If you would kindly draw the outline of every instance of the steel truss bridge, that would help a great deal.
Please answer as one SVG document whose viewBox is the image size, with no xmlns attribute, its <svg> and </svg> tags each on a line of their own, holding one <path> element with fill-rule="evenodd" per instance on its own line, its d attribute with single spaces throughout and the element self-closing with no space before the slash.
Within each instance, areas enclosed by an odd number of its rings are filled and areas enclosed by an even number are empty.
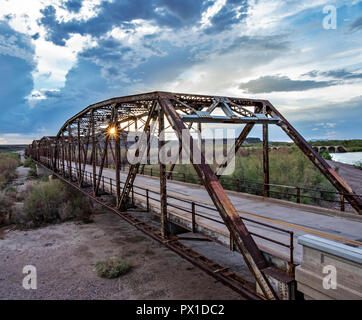
<svg viewBox="0 0 362 320">
<path fill-rule="evenodd" d="M 269 101 L 227 97 L 161 92 L 147 93 L 109 99 L 89 106 L 65 122 L 55 137 L 47 136 L 33 142 L 26 150 L 26 156 L 31 156 L 35 161 L 51 170 L 54 175 L 75 187 L 137 228 L 166 246 L 244 296 L 251 299 L 279 299 L 283 297 L 272 282 L 276 272 L 285 273 L 285 277 L 293 276 L 293 242 L 287 246 L 291 253 L 291 258 L 288 262 L 290 268 L 286 271 L 277 270 L 261 251 L 244 221 L 249 220 L 241 217 L 220 183 L 219 178 L 254 126 L 260 124 L 263 129 L 263 158 L 264 196 L 269 196 L 269 176 L 268 131 L 269 125 L 277 125 L 293 140 L 295 144 L 346 199 L 358 214 L 362 214 L 362 201 L 348 185 L 306 141 Z M 230 234 L 230 245 L 240 252 L 257 285 L 258 289 L 227 268 L 219 265 L 182 244 L 170 229 L 170 206 L 176 206 L 168 201 L 167 181 L 174 168 L 174 163 L 167 172 L 165 164 L 159 163 L 159 206 L 160 228 L 149 225 L 131 213 L 136 193 L 134 183 L 136 176 L 144 171 L 144 164 L 138 163 L 130 165 L 126 175 L 121 174 L 121 167 L 125 162 L 124 152 L 127 148 L 126 137 L 133 130 L 142 131 L 148 138 L 161 135 L 164 129 L 171 130 L 181 142 L 179 153 L 185 148 L 192 162 L 193 154 L 201 154 L 201 163 L 191 163 L 210 198 L 215 210 Z M 242 131 L 235 141 L 235 152 L 231 150 L 222 164 L 215 171 L 205 160 L 205 154 L 194 141 L 193 132 L 200 134 L 203 123 L 244 125 Z M 135 151 L 136 156 L 150 155 L 150 139 L 145 147 L 140 144 Z M 104 172 L 111 161 L 116 179 L 105 178 Z M 143 194 L 149 211 L 150 201 L 157 200 L 149 195 L 149 190 L 145 188 Z M 192 224 L 191 231 L 196 232 L 195 223 L 195 203 L 191 203 Z M 105 194 L 114 195 L 114 201 L 108 202 L 101 196 Z M 158 139 L 159 150 L 163 150 L 165 139 Z M 192 144 L 191 148 L 185 145 L 185 138 Z"/>
</svg>

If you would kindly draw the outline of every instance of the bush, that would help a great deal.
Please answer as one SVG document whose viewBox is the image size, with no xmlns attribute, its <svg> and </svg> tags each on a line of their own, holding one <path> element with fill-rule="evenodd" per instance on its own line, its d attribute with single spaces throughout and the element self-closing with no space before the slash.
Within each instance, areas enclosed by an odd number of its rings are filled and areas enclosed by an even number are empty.
<svg viewBox="0 0 362 320">
<path fill-rule="evenodd" d="M 111 257 L 103 261 L 98 261 L 95 266 L 97 274 L 97 275 L 103 278 L 107 278 L 110 279 L 118 277 L 127 273 L 132 269 L 131 265 L 126 261 L 118 258 L 112 257 Z"/>
<path fill-rule="evenodd" d="M 19 154 L 15 153 L 0 153 L 0 189 L 4 188 L 12 179 L 16 178 L 17 174 L 16 173 L 16 169 L 20 164 L 20 159 Z"/>
<path fill-rule="evenodd" d="M 8 197 L 5 193 L 6 192 L 0 192 L 0 226 L 9 224 L 10 222 L 12 211 L 13 202 L 11 198 Z"/>
<path fill-rule="evenodd" d="M 34 163 L 33 159 L 31 157 L 27 157 L 24 162 L 23 165 L 25 167 L 31 167 Z"/>
<path fill-rule="evenodd" d="M 50 223 L 69 220 L 75 218 L 79 218 L 86 222 L 90 222 L 90 216 L 92 212 L 90 201 L 83 196 L 83 195 L 68 188 L 59 180 L 53 180 L 46 182 L 38 182 L 26 189 L 23 212 L 24 214 L 22 223 L 32 222 L 36 227 L 45 223 Z"/>
<path fill-rule="evenodd" d="M 322 158 L 328 160 L 332 160 L 332 158 L 329 152 L 325 150 L 321 151 L 319 153 Z"/>
<path fill-rule="evenodd" d="M 38 177 L 36 165 L 32 166 L 31 166 L 29 171 L 28 172 L 28 177 L 30 178 L 34 178 Z"/>
<path fill-rule="evenodd" d="M 41 182 L 33 186 L 32 190 L 29 195 L 24 202 L 24 212 L 28 220 L 32 221 L 36 224 L 39 225 L 45 222 L 52 222 L 59 219 L 59 209 L 62 204 L 67 201 L 67 194 L 64 185 L 60 181 L 55 180 L 45 183 L 46 182 Z"/>
</svg>

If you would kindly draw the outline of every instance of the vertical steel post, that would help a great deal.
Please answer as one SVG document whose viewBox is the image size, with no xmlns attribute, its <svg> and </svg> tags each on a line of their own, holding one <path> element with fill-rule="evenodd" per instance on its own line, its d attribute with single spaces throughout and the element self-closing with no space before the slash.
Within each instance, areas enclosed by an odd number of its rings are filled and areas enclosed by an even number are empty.
<svg viewBox="0 0 362 320">
<path fill-rule="evenodd" d="M 159 159 L 160 181 L 160 196 L 161 218 L 161 235 L 163 238 L 167 238 L 169 234 L 168 228 L 167 209 L 167 192 L 166 185 L 167 181 L 166 172 L 166 166 L 163 162 L 165 158 L 164 155 L 164 126 L 164 112 L 160 106 L 159 109 L 159 139 L 158 143 L 159 151 Z"/>
<path fill-rule="evenodd" d="M 71 126 L 69 122 L 68 127 L 68 156 L 69 162 L 68 171 L 69 179 L 72 180 L 72 147 L 71 130 Z"/>
<path fill-rule="evenodd" d="M 270 195 L 269 176 L 269 160 L 268 131 L 268 124 L 263 124 L 263 169 L 264 189 L 264 197 L 269 197 Z"/>
<path fill-rule="evenodd" d="M 147 212 L 151 211 L 150 210 L 149 201 L 149 191 L 150 190 L 146 189 L 146 202 Z"/>
<path fill-rule="evenodd" d="M 344 196 L 341 192 L 340 197 L 340 211 L 345 211 Z"/>
<path fill-rule="evenodd" d="M 64 131 L 62 133 L 62 169 L 63 177 L 65 177 L 65 146 Z"/>
<path fill-rule="evenodd" d="M 82 182 L 81 179 L 81 150 L 80 133 L 80 119 L 77 124 L 78 143 L 78 183 L 80 187 Z"/>
<path fill-rule="evenodd" d="M 95 126 L 94 113 L 94 109 L 92 109 L 91 112 L 91 121 L 92 139 L 92 160 L 93 178 L 93 191 L 95 195 L 96 185 L 96 168 L 95 157 L 96 147 L 95 130 Z"/>
<path fill-rule="evenodd" d="M 196 219 L 195 204 L 196 203 L 192 202 L 192 232 L 195 233 L 196 233 Z"/>
<path fill-rule="evenodd" d="M 120 132 L 118 122 L 118 112 L 114 111 L 116 112 L 115 116 L 116 120 L 115 122 L 116 126 L 115 147 L 115 162 L 116 182 L 116 204 L 118 208 L 120 204 L 121 191 L 120 182 L 120 157 L 121 153 L 120 146 Z"/>
</svg>

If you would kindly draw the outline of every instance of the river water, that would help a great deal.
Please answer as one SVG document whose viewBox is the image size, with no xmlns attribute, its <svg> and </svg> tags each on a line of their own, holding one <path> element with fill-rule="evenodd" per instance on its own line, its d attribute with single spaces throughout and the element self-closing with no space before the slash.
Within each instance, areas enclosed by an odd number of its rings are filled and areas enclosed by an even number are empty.
<svg viewBox="0 0 362 320">
<path fill-rule="evenodd" d="M 335 161 L 353 165 L 354 164 L 355 164 L 358 162 L 362 162 L 362 152 L 347 152 L 345 153 L 330 153 L 331 156 L 333 161 Z"/>
</svg>

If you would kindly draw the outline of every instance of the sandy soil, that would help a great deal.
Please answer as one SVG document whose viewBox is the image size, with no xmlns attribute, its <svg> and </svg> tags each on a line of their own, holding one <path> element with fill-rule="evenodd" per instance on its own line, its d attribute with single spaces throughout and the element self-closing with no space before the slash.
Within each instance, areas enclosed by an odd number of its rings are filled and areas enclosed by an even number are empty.
<svg viewBox="0 0 362 320">
<path fill-rule="evenodd" d="M 87 224 L 79 222 L 68 222 L 34 230 L 26 231 L 13 230 L 4 232 L 0 238 L 0 299 L 240 299 L 239 295 L 213 279 L 191 264 L 153 240 L 144 235 L 112 213 L 104 213 L 94 217 L 95 223 Z M 94 269 L 95 263 L 110 256 L 115 256 L 128 260 L 133 266 L 133 271 L 117 279 L 103 279 L 98 277 Z M 37 290 L 25 290 L 22 286 L 23 275 L 22 270 L 25 265 L 33 265 L 37 268 L 38 286 Z"/>
<path fill-rule="evenodd" d="M 338 166 L 338 174 L 346 181 L 356 194 L 362 195 L 362 170 L 356 168 L 352 165 L 346 164 L 339 162 L 338 162 L 327 160 L 327 161 L 334 169 Z"/>
</svg>

